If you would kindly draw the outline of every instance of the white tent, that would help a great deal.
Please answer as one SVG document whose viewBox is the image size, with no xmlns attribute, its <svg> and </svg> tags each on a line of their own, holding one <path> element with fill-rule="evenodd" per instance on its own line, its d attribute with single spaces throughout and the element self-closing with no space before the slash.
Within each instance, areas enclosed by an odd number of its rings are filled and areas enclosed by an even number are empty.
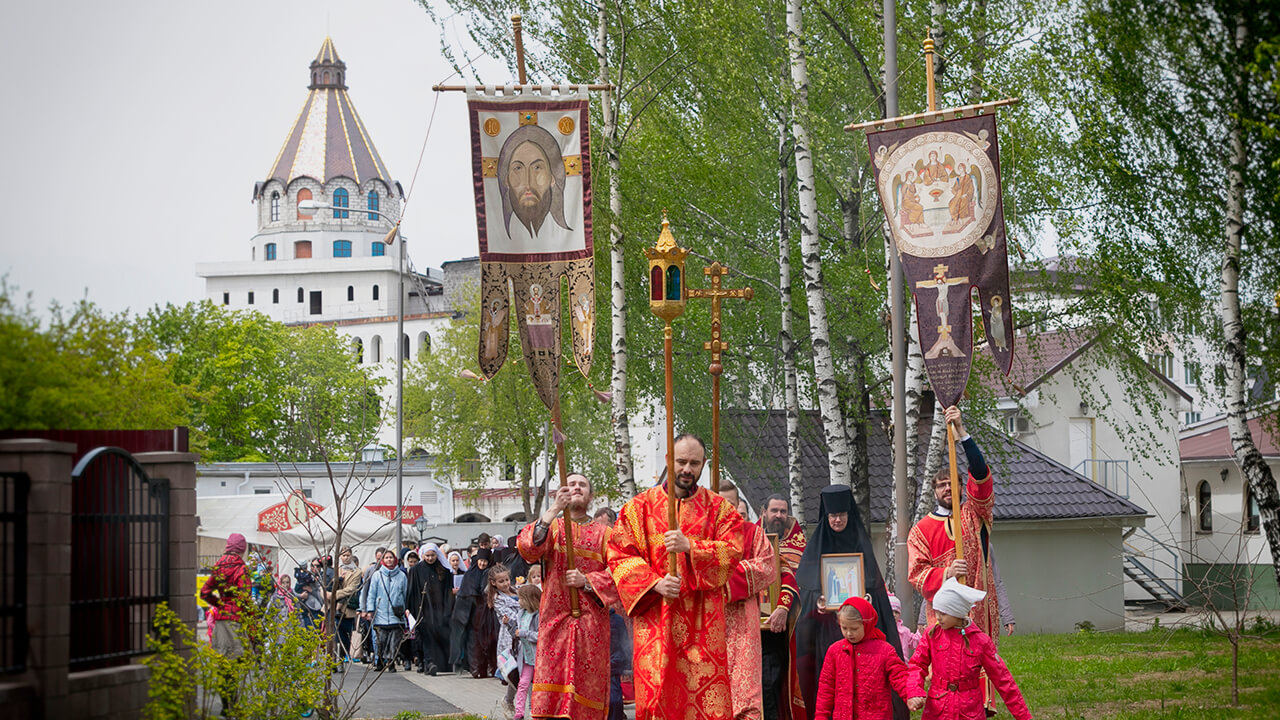
<svg viewBox="0 0 1280 720">
<path fill-rule="evenodd" d="M 336 523 L 336 506 L 331 506 L 310 519 L 306 523 L 275 534 L 275 539 L 282 552 L 300 563 L 317 555 L 335 553 Z M 381 546 L 392 547 L 396 539 L 396 530 L 394 522 L 360 507 L 349 518 L 343 527 L 342 545 L 351 547 L 362 565 L 372 561 L 375 548 Z"/>
</svg>

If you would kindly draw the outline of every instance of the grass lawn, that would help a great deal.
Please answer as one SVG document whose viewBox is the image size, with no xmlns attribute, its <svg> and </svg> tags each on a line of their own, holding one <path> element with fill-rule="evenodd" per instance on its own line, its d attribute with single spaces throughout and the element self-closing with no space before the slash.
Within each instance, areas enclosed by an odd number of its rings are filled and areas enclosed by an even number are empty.
<svg viewBox="0 0 1280 720">
<path fill-rule="evenodd" d="M 1239 664 L 1240 707 L 1231 705 L 1231 646 L 1224 636 L 1198 630 L 1155 630 L 1138 633 L 1085 633 L 1081 634 L 1001 637 L 1000 653 L 1009 665 L 1035 717 L 1101 720 L 1142 720 L 1158 718 L 1227 720 L 1241 718 L 1273 719 L 1280 716 L 1280 632 L 1241 640 Z"/>
</svg>

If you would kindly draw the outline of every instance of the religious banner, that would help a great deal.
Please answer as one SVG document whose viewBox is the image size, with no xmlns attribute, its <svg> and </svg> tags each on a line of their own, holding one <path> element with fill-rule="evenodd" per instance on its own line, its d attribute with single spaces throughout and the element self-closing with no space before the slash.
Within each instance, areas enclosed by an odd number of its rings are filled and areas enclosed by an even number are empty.
<svg viewBox="0 0 1280 720">
<path fill-rule="evenodd" d="M 969 376 L 973 339 L 970 288 L 977 287 L 988 347 L 1001 371 L 1008 374 L 1012 362 L 1013 340 L 1006 239 L 1000 184 L 998 146 L 994 115 L 987 114 L 867 133 L 880 198 L 909 287 L 915 299 L 920 341 L 927 373 L 936 396 L 944 408 L 958 403 Z"/>
<path fill-rule="evenodd" d="M 491 379 L 506 361 L 510 319 L 514 313 L 525 360 L 540 398 L 550 410 L 557 405 L 561 349 L 561 277 L 567 275 L 573 360 L 584 376 L 590 371 L 595 318 L 591 201 L 589 103 L 585 86 L 554 95 L 551 87 L 540 87 L 540 94 L 514 93 L 513 88 L 467 87 L 481 267 L 481 311 L 479 362 L 483 376 Z"/>
<path fill-rule="evenodd" d="M 257 530 L 264 532 L 281 532 L 303 524 L 313 516 L 323 511 L 324 507 L 311 501 L 303 494 L 295 491 L 283 501 L 270 506 L 259 512 Z"/>
</svg>

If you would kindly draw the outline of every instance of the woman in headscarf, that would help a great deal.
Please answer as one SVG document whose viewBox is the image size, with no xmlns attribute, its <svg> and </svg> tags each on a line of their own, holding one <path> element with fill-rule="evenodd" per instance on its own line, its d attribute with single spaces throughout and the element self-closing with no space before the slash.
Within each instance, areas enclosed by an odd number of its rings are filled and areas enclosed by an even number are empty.
<svg viewBox="0 0 1280 720">
<path fill-rule="evenodd" d="M 450 662 L 458 674 L 469 672 L 468 661 L 472 616 L 477 609 L 485 609 L 485 592 L 488 584 L 487 573 L 490 557 L 489 548 L 479 548 L 470 567 L 466 572 L 456 595 L 450 626 Z"/>
<path fill-rule="evenodd" d="M 442 564 L 439 547 L 433 543 L 427 543 L 421 550 L 421 560 L 409 573 L 408 605 L 416 620 L 414 655 L 416 659 L 418 672 L 434 675 L 448 662 L 449 632 L 450 619 L 454 605 L 452 572 Z"/>
<path fill-rule="evenodd" d="M 849 486 L 832 485 L 823 489 L 820 496 L 819 523 L 809 538 L 796 576 L 801 602 L 795 635 L 797 668 L 805 706 L 812 713 L 816 706 L 817 686 L 826 652 L 833 643 L 842 638 L 836 614 L 825 611 L 820 600 L 824 600 L 820 558 L 824 555 L 862 553 L 865 590 L 877 616 L 876 625 L 900 656 L 901 646 L 884 582 L 874 553 L 874 549 Z M 906 704 L 894 695 L 894 720 L 906 720 L 909 716 Z"/>
</svg>

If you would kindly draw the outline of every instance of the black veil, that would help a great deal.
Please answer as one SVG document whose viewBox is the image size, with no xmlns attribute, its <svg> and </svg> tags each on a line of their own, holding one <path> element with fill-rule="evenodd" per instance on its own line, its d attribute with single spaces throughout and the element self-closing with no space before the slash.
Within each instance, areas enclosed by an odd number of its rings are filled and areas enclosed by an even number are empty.
<svg viewBox="0 0 1280 720">
<path fill-rule="evenodd" d="M 795 633 L 797 669 L 805 705 L 811 719 L 816 707 L 816 690 L 826 652 L 831 645 L 842 638 L 835 613 L 817 613 L 818 599 L 822 593 L 821 571 L 821 556 L 825 554 L 862 553 L 866 588 L 869 600 L 877 615 L 877 626 L 901 657 L 901 645 L 885 584 L 878 565 L 869 533 L 863 523 L 850 488 L 842 485 L 832 485 L 823 489 L 820 496 L 818 524 L 808 539 L 796 577 L 800 595 L 800 612 Z M 827 514 L 848 512 L 848 525 L 838 534 L 827 523 Z M 905 705 L 894 693 L 894 720 L 904 720 L 910 716 Z"/>
</svg>

